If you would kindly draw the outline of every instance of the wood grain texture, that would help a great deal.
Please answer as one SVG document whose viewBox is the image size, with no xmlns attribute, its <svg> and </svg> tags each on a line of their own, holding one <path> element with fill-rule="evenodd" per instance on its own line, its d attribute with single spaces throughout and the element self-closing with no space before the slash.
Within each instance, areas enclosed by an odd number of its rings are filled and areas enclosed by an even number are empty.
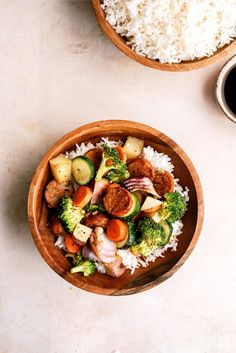
<svg viewBox="0 0 236 353">
<path fill-rule="evenodd" d="M 126 295 L 140 292 L 152 288 L 173 275 L 176 271 L 185 261 L 193 249 L 199 236 L 202 227 L 204 210 L 202 189 L 200 181 L 196 171 L 192 163 L 182 149 L 172 140 L 162 133 L 146 125 L 134 122 L 122 120 L 107 120 L 88 124 L 77 129 L 69 133 L 59 140 L 46 154 L 40 163 L 32 180 L 29 192 L 28 201 L 28 219 L 33 239 L 39 251 L 50 267 L 67 281 L 80 288 L 94 293 L 108 295 Z M 175 167 L 175 176 L 180 179 L 181 184 L 189 187 L 190 200 L 186 214 L 183 219 L 184 227 L 183 233 L 179 239 L 178 247 L 176 252 L 167 251 L 164 258 L 158 258 L 155 262 L 150 264 L 147 268 L 139 268 L 132 276 L 128 270 L 122 277 L 115 279 L 108 276 L 97 273 L 89 278 L 86 278 L 79 274 L 70 274 L 69 270 L 70 264 L 61 250 L 54 246 L 55 237 L 47 227 L 48 209 L 44 199 L 44 192 L 47 182 L 51 179 L 49 164 L 49 160 L 61 153 L 73 149 L 76 143 L 87 142 L 95 143 L 102 137 L 107 136 L 111 139 L 125 139 L 129 135 L 144 139 L 146 145 L 150 145 L 159 152 L 164 152 L 170 156 Z"/>
<path fill-rule="evenodd" d="M 233 51 L 236 50 L 236 39 L 229 44 L 217 50 L 213 55 L 192 61 L 183 61 L 179 63 L 175 64 L 165 64 L 158 61 L 147 58 L 140 55 L 131 49 L 126 43 L 125 39 L 118 34 L 106 20 L 104 12 L 101 6 L 101 0 L 92 0 L 95 12 L 99 23 L 104 31 L 108 36 L 111 40 L 121 51 L 132 59 L 146 66 L 156 69 L 166 71 L 189 71 L 194 69 L 198 69 L 214 63 L 220 59 L 226 56 Z"/>
</svg>

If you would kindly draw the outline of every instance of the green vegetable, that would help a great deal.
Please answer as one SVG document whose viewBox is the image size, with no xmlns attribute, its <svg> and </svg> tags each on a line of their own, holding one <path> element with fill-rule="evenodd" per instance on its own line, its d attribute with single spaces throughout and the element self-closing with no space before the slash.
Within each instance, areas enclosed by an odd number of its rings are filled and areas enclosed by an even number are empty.
<svg viewBox="0 0 236 353">
<path fill-rule="evenodd" d="M 91 214 L 97 211 L 97 212 L 101 212 L 102 213 L 106 212 L 106 211 L 102 203 L 98 204 L 94 204 L 88 203 L 84 208 L 84 209 L 86 212 Z"/>
<path fill-rule="evenodd" d="M 89 260 L 85 259 L 87 260 L 83 260 L 76 266 L 71 268 L 70 271 L 72 273 L 82 272 L 85 277 L 92 275 L 96 270 L 96 268 L 95 263 L 91 260 Z"/>
<path fill-rule="evenodd" d="M 175 221 L 180 220 L 183 216 L 186 210 L 186 202 L 183 196 L 178 192 L 173 192 L 171 193 L 166 193 L 164 196 L 166 200 L 167 201 L 164 201 L 160 210 L 158 213 L 161 219 L 167 219 L 170 223 L 174 223 Z"/>
<path fill-rule="evenodd" d="M 128 221 L 127 220 L 128 230 L 128 239 L 125 245 L 127 247 L 131 247 L 134 243 L 136 239 L 136 233 L 137 235 L 136 228 L 136 224 L 134 222 Z"/>
<path fill-rule="evenodd" d="M 64 256 L 67 258 L 72 258 L 73 264 L 74 265 L 78 265 L 83 259 L 81 252 L 76 253 L 78 254 L 74 254 L 68 253 Z"/>
<path fill-rule="evenodd" d="M 62 224 L 64 228 L 67 232 L 72 233 L 77 225 L 85 215 L 85 211 L 79 207 L 74 206 L 72 199 L 69 197 L 65 196 L 61 198 L 58 209 L 58 217 L 61 221 Z"/>
<path fill-rule="evenodd" d="M 106 178 L 107 178 L 112 182 L 118 182 L 122 180 L 127 179 L 130 175 L 124 162 L 120 160 L 119 154 L 115 148 L 111 147 L 106 144 L 103 144 L 103 149 L 104 149 L 102 157 L 102 160 L 95 179 L 97 181 L 101 180 L 104 175 L 106 174 Z"/>
<path fill-rule="evenodd" d="M 141 234 L 140 238 L 138 238 L 135 244 L 131 246 L 132 252 L 139 255 L 145 256 L 145 257 L 150 255 L 158 246 L 162 246 L 166 245 L 169 241 L 169 237 L 166 236 L 166 233 L 161 224 L 157 223 L 153 220 L 150 218 L 144 218 L 140 221 L 139 221 L 137 229 Z"/>
<path fill-rule="evenodd" d="M 140 210 L 141 207 L 139 199 L 136 195 L 137 194 L 131 193 L 131 198 L 132 196 L 133 201 L 132 205 L 130 209 L 124 216 L 120 217 L 121 218 L 130 219 L 136 215 L 137 215 Z"/>
<path fill-rule="evenodd" d="M 93 164 L 91 161 L 91 160 L 84 156 L 80 156 L 75 158 L 72 160 L 72 173 L 75 180 L 79 185 L 85 185 L 89 183 L 94 177 L 95 173 L 95 169 Z"/>
</svg>

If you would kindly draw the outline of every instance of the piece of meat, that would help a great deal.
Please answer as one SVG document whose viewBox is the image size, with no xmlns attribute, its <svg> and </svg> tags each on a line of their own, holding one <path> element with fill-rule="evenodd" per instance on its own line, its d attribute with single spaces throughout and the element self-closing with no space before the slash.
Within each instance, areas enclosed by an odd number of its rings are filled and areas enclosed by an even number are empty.
<svg viewBox="0 0 236 353">
<path fill-rule="evenodd" d="M 109 186 L 110 184 L 110 182 L 106 179 L 104 178 L 99 181 L 95 181 L 93 192 L 93 195 L 90 202 L 92 204 L 96 204 L 101 202 L 105 192 Z"/>
<path fill-rule="evenodd" d="M 131 177 L 147 177 L 152 181 L 153 181 L 154 175 L 154 169 L 150 162 L 147 160 L 143 158 L 137 158 L 129 163 L 128 166 L 128 170 L 130 174 Z"/>
<path fill-rule="evenodd" d="M 108 224 L 109 220 L 109 218 L 105 215 L 101 213 L 97 213 L 97 214 L 87 216 L 84 220 L 84 223 L 86 226 L 91 228 L 98 227 L 106 228 Z"/>
<path fill-rule="evenodd" d="M 122 261 L 120 257 L 117 257 L 115 261 L 111 263 L 106 263 L 105 265 L 106 273 L 111 276 L 115 278 L 117 278 L 121 276 L 126 270 L 127 269 L 123 266 Z"/>
<path fill-rule="evenodd" d="M 168 172 L 166 171 L 156 170 L 155 173 L 153 183 L 155 189 L 158 194 L 158 195 L 162 196 L 166 193 L 173 192 L 174 190 L 174 179 L 172 175 Z"/>
<path fill-rule="evenodd" d="M 110 263 L 115 261 L 116 246 L 115 243 L 109 240 L 104 232 L 103 228 L 99 227 L 96 227 L 92 233 L 89 239 L 90 239 L 90 245 L 92 250 L 99 259 L 101 261 L 105 263 Z"/>
<path fill-rule="evenodd" d="M 113 188 L 109 188 L 104 198 L 103 199 L 104 206 L 107 212 L 113 216 L 116 217 L 120 217 L 126 214 L 130 209 L 132 205 L 133 201 L 131 194 L 129 191 L 122 187 L 117 187 Z"/>
<path fill-rule="evenodd" d="M 92 149 L 85 153 L 85 156 L 91 160 L 95 168 L 95 170 L 99 170 L 98 169 L 102 160 L 103 149 L 98 147 L 96 147 Z"/>
<path fill-rule="evenodd" d="M 45 198 L 48 205 L 48 206 L 53 208 L 57 207 L 60 199 L 64 196 L 71 196 L 73 192 L 73 188 L 70 182 L 64 182 L 60 184 L 55 181 L 57 180 L 52 180 L 47 184 L 45 192 Z"/>
<path fill-rule="evenodd" d="M 54 213 L 50 218 L 49 222 L 50 226 L 50 230 L 53 234 L 58 236 L 61 235 L 65 236 L 67 233 L 64 229 L 56 214 Z"/>
</svg>

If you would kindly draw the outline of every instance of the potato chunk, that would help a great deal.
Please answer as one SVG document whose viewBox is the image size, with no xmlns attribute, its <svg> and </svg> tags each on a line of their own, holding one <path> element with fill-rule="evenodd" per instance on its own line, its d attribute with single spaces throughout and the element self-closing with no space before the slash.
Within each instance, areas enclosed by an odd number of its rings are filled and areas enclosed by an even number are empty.
<svg viewBox="0 0 236 353">
<path fill-rule="evenodd" d="M 58 183 L 62 183 L 70 180 L 71 178 L 72 163 L 70 159 L 66 158 L 64 154 L 61 154 L 49 161 L 51 169 L 53 176 Z"/>
<path fill-rule="evenodd" d="M 129 136 L 126 141 L 123 147 L 123 149 L 126 154 L 128 160 L 136 158 L 141 155 L 144 144 L 144 141 L 140 139 L 133 137 Z"/>
</svg>

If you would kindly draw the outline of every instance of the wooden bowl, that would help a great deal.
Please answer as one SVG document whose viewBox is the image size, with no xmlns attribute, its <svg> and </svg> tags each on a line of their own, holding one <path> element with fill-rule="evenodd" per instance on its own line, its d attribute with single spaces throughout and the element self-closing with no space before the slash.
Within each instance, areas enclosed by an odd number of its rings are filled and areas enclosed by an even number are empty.
<svg viewBox="0 0 236 353">
<path fill-rule="evenodd" d="M 217 50 L 214 54 L 209 57 L 198 59 L 191 61 L 183 61 L 179 63 L 175 64 L 168 64 L 160 63 L 159 61 L 147 58 L 137 53 L 128 46 L 124 38 L 118 34 L 106 20 L 104 12 L 101 6 L 101 0 L 92 0 L 96 15 L 99 23 L 104 31 L 115 45 L 124 53 L 132 59 L 146 66 L 156 69 L 166 71 L 187 71 L 204 67 L 212 63 L 216 62 L 227 55 L 231 52 L 236 48 L 236 39 L 229 44 Z"/>
<path fill-rule="evenodd" d="M 72 284 L 84 290 L 99 294 L 112 295 L 126 295 L 140 292 L 146 290 L 155 286 L 173 275 L 176 271 L 185 261 L 195 246 L 201 230 L 203 219 L 203 198 L 201 184 L 198 176 L 193 165 L 182 149 L 173 141 L 162 133 L 152 128 L 142 124 L 134 122 L 122 120 L 108 120 L 88 124 L 77 129 L 69 133 L 59 140 L 46 154 L 40 163 L 32 180 L 29 192 L 28 203 L 28 219 L 33 239 L 40 253 L 51 268 L 62 277 Z M 138 137 L 143 139 L 146 145 L 150 145 L 158 151 L 166 153 L 170 156 L 175 167 L 175 176 L 180 179 L 181 184 L 188 186 L 190 190 L 189 194 L 190 198 L 188 209 L 183 219 L 184 227 L 183 232 L 179 238 L 179 243 L 176 251 L 166 251 L 164 258 L 158 258 L 155 262 L 150 264 L 147 268 L 138 268 L 133 275 L 127 270 L 123 276 L 117 279 L 97 273 L 90 277 L 86 278 L 79 274 L 71 274 L 69 270 L 71 266 L 69 262 L 64 256 L 62 251 L 54 245 L 55 237 L 47 227 L 48 209 L 44 199 L 44 193 L 45 187 L 50 178 L 49 160 L 61 153 L 73 148 L 76 143 L 89 142 L 95 143 L 99 141 L 101 137 L 108 137 L 111 139 L 124 139 L 129 135 Z"/>
</svg>

